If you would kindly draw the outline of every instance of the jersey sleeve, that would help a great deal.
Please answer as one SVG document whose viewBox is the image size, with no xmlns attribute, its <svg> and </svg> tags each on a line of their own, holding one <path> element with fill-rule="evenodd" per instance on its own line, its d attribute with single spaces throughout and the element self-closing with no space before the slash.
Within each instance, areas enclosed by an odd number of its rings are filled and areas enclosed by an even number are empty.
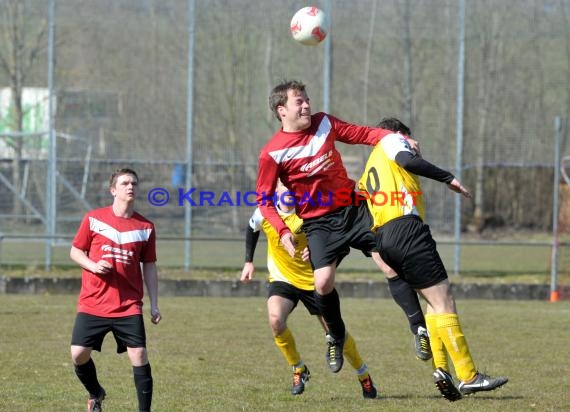
<svg viewBox="0 0 570 412">
<path fill-rule="evenodd" d="M 402 135 L 398 133 L 391 133 L 382 138 L 380 142 L 383 149 L 387 157 L 391 160 L 395 160 L 398 153 L 403 151 L 413 153 L 413 151 L 409 143 L 406 138 Z"/>
<path fill-rule="evenodd" d="M 91 238 L 90 221 L 89 216 L 87 213 L 83 218 L 72 242 L 72 245 L 78 249 L 88 252 L 90 248 L 91 242 Z"/>
<path fill-rule="evenodd" d="M 273 227 L 281 237 L 290 231 L 280 216 L 276 208 L 274 199 L 275 197 L 275 190 L 278 177 L 278 166 L 274 159 L 266 153 L 262 151 L 259 157 L 259 166 L 256 189 L 257 196 L 256 198 L 259 209 L 262 215 Z"/>
<path fill-rule="evenodd" d="M 337 136 L 337 140 L 347 144 L 363 144 L 373 146 L 377 144 L 385 136 L 394 132 L 380 128 L 373 128 L 366 126 L 357 125 L 349 123 L 327 114 L 326 116 L 329 118 Z"/>
<path fill-rule="evenodd" d="M 153 224 L 149 238 L 147 242 L 145 242 L 145 246 L 142 252 L 141 251 L 140 261 L 148 263 L 151 262 L 156 262 L 157 258 L 156 251 L 156 230 Z"/>
<path fill-rule="evenodd" d="M 264 219 L 264 218 L 259 208 L 256 208 L 249 220 L 249 227 L 255 232 L 256 232 L 260 231 L 262 223 Z"/>
<path fill-rule="evenodd" d="M 452 181 L 454 177 L 451 173 L 436 166 L 425 160 L 413 150 L 405 136 L 398 133 L 394 133 L 386 136 L 380 141 L 380 143 L 388 159 L 393 160 L 406 170 L 417 175 L 432 179 L 441 182 L 448 183 Z"/>
<path fill-rule="evenodd" d="M 253 262 L 254 255 L 260 234 L 260 231 L 254 231 L 252 227 L 248 226 L 246 229 L 245 246 L 245 262 Z"/>
</svg>

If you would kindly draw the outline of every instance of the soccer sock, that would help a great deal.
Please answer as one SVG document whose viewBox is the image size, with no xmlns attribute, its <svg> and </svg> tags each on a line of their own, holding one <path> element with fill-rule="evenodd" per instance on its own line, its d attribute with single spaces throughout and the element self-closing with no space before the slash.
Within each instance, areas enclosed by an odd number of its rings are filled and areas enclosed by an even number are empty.
<svg viewBox="0 0 570 412">
<path fill-rule="evenodd" d="M 296 343 L 294 338 L 290 330 L 286 327 L 284 331 L 280 335 L 274 336 L 274 342 L 281 352 L 290 366 L 294 366 L 298 365 L 301 361 L 300 355 L 296 348 Z"/>
<path fill-rule="evenodd" d="M 303 360 L 300 360 L 298 364 L 293 365 L 293 371 L 296 373 L 300 373 L 306 370 L 307 369 L 305 364 Z"/>
<path fill-rule="evenodd" d="M 89 361 L 84 364 L 80 365 L 74 365 L 75 372 L 80 381 L 89 393 L 90 397 L 93 398 L 97 397 L 101 394 L 102 388 L 98 381 L 97 377 L 96 368 L 92 358 L 90 358 Z"/>
<path fill-rule="evenodd" d="M 369 377 L 370 376 L 367 365 L 364 362 L 361 367 L 358 369 L 356 371 L 357 376 L 360 381 L 362 381 Z"/>
<path fill-rule="evenodd" d="M 387 278 L 390 292 L 394 300 L 402 309 L 406 315 L 409 323 L 410 329 L 413 334 L 417 334 L 417 330 L 419 326 L 426 328 L 426 324 L 417 293 L 411 288 L 409 284 L 399 277 L 398 276 L 394 278 Z"/>
<path fill-rule="evenodd" d="M 446 372 L 450 372 L 448 361 L 447 353 L 442 341 L 439 336 L 436 321 L 437 317 L 433 314 L 426 314 L 425 319 L 430 339 L 430 346 L 432 353 L 432 364 L 434 368 L 443 368 Z"/>
<path fill-rule="evenodd" d="M 462 331 L 457 314 L 435 314 L 438 334 L 444 345 L 452 361 L 458 378 L 462 381 L 469 381 L 476 375 L 477 371 L 468 346 L 467 341 Z"/>
<path fill-rule="evenodd" d="M 343 352 L 345 357 L 354 369 L 357 370 L 364 364 L 363 360 L 360 354 L 357 349 L 355 341 L 351 335 L 351 334 L 347 332 L 346 335 Z"/>
<path fill-rule="evenodd" d="M 340 298 L 335 288 L 333 291 L 325 295 L 321 295 L 315 291 L 314 293 L 316 304 L 323 317 L 328 328 L 329 332 L 333 339 L 337 340 L 341 340 L 345 338 L 345 332 L 346 334 L 345 325 L 341 315 L 340 302 Z"/>
<path fill-rule="evenodd" d="M 153 380 L 151 372 L 151 367 L 149 363 L 143 366 L 133 366 L 133 372 L 135 387 L 136 389 L 139 407 L 139 411 L 142 412 L 150 411 L 151 407 L 153 390 Z"/>
<path fill-rule="evenodd" d="M 352 336 L 347 331 L 344 346 L 344 355 L 350 364 L 355 370 L 357 374 L 359 379 L 365 379 L 368 375 L 368 369 L 356 347 L 356 343 Z"/>
</svg>

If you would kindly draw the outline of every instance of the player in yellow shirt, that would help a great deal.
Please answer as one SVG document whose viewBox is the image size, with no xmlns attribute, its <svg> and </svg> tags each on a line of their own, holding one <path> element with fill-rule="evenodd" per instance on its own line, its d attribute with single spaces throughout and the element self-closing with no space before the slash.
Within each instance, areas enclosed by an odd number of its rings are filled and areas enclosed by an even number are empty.
<svg viewBox="0 0 570 412">
<path fill-rule="evenodd" d="M 297 252 L 295 258 L 291 258 L 286 249 L 281 246 L 279 236 L 271 224 L 262 217 L 261 212 L 257 208 L 250 220 L 246 235 L 246 257 L 240 280 L 248 283 L 253 277 L 254 272 L 253 257 L 260 229 L 264 231 L 268 240 L 267 264 L 269 276 L 267 307 L 270 326 L 272 330 L 275 343 L 293 370 L 293 384 L 291 390 L 292 395 L 299 395 L 304 392 L 305 386 L 310 377 L 310 372 L 297 350 L 295 340 L 287 325 L 288 317 L 300 300 L 311 314 L 317 317 L 326 333 L 326 340 L 330 339 L 326 325 L 315 303 L 313 271 L 309 261 L 303 261 L 302 252 L 307 247 L 307 240 L 301 229 L 303 221 L 296 215 L 292 199 L 287 200 L 287 189 L 282 185 L 278 185 L 277 192 L 278 199 L 283 198 L 283 202 L 277 202 L 277 210 L 295 237 Z M 377 392 L 367 367 L 357 349 L 356 343 L 347 331 L 344 351 L 346 358 L 355 370 L 365 398 L 376 398 Z"/>
<path fill-rule="evenodd" d="M 435 384 L 445 398 L 452 402 L 474 392 L 494 390 L 508 382 L 507 377 L 492 377 L 479 372 L 475 365 L 460 324 L 447 273 L 438 253 L 428 225 L 424 223 L 425 217 L 424 201 L 419 179 L 419 175 L 444 183 L 454 192 L 470 197 L 469 191 L 450 173 L 428 162 L 412 150 L 407 140 L 411 134 L 408 127 L 395 118 L 387 118 L 378 124 L 379 128 L 391 130 L 395 133 L 383 137 L 371 152 L 358 186 L 365 196 L 372 216 L 377 248 L 382 259 L 405 281 L 422 295 L 427 302 L 426 321 L 433 358 Z M 449 372 L 448 354 L 460 382 L 457 388 Z"/>
</svg>

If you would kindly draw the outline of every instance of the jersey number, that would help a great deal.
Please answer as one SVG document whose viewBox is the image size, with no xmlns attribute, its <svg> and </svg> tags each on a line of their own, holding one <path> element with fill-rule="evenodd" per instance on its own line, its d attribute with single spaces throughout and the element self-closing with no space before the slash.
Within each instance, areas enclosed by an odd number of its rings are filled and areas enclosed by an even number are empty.
<svg viewBox="0 0 570 412">
<path fill-rule="evenodd" d="M 368 193 L 371 194 L 376 193 L 380 191 L 380 181 L 377 170 L 373 165 L 372 167 L 368 169 L 367 177 L 366 182 L 366 188 Z"/>
</svg>

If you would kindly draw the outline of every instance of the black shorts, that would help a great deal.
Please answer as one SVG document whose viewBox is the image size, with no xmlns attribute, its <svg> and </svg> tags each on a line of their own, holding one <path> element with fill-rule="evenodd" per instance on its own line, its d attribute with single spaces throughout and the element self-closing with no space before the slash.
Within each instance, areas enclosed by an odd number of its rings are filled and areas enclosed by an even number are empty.
<svg viewBox="0 0 570 412">
<path fill-rule="evenodd" d="M 399 276 L 415 289 L 424 289 L 446 280 L 448 276 L 442 261 L 436 249 L 436 243 L 432 236 L 428 225 L 416 216 L 406 216 L 392 220 L 381 227 L 376 231 L 376 240 L 380 255 L 385 262 L 397 272 Z"/>
<path fill-rule="evenodd" d="M 117 353 L 122 353 L 126 351 L 127 347 L 131 347 L 135 348 L 146 347 L 146 336 L 142 314 L 115 318 L 101 317 L 79 312 L 76 316 L 72 334 L 71 345 L 89 347 L 100 352 L 104 338 L 108 332 L 112 332 L 117 345 Z"/>
<path fill-rule="evenodd" d="M 374 234 L 371 232 L 372 220 L 365 199 L 361 198 L 357 204 L 353 201 L 350 205 L 336 210 L 323 216 L 304 220 L 303 229 L 307 237 L 311 263 L 313 270 L 334 264 L 339 265 L 343 258 L 349 254 L 351 247 L 362 251 L 366 256 L 370 257 L 370 252 L 376 249 Z"/>
<path fill-rule="evenodd" d="M 272 296 L 279 296 L 284 298 L 293 302 L 294 306 L 291 312 L 294 310 L 300 300 L 311 315 L 321 315 L 316 305 L 314 291 L 300 289 L 288 283 L 280 281 L 274 281 L 267 284 L 268 294 L 268 298 Z"/>
</svg>

